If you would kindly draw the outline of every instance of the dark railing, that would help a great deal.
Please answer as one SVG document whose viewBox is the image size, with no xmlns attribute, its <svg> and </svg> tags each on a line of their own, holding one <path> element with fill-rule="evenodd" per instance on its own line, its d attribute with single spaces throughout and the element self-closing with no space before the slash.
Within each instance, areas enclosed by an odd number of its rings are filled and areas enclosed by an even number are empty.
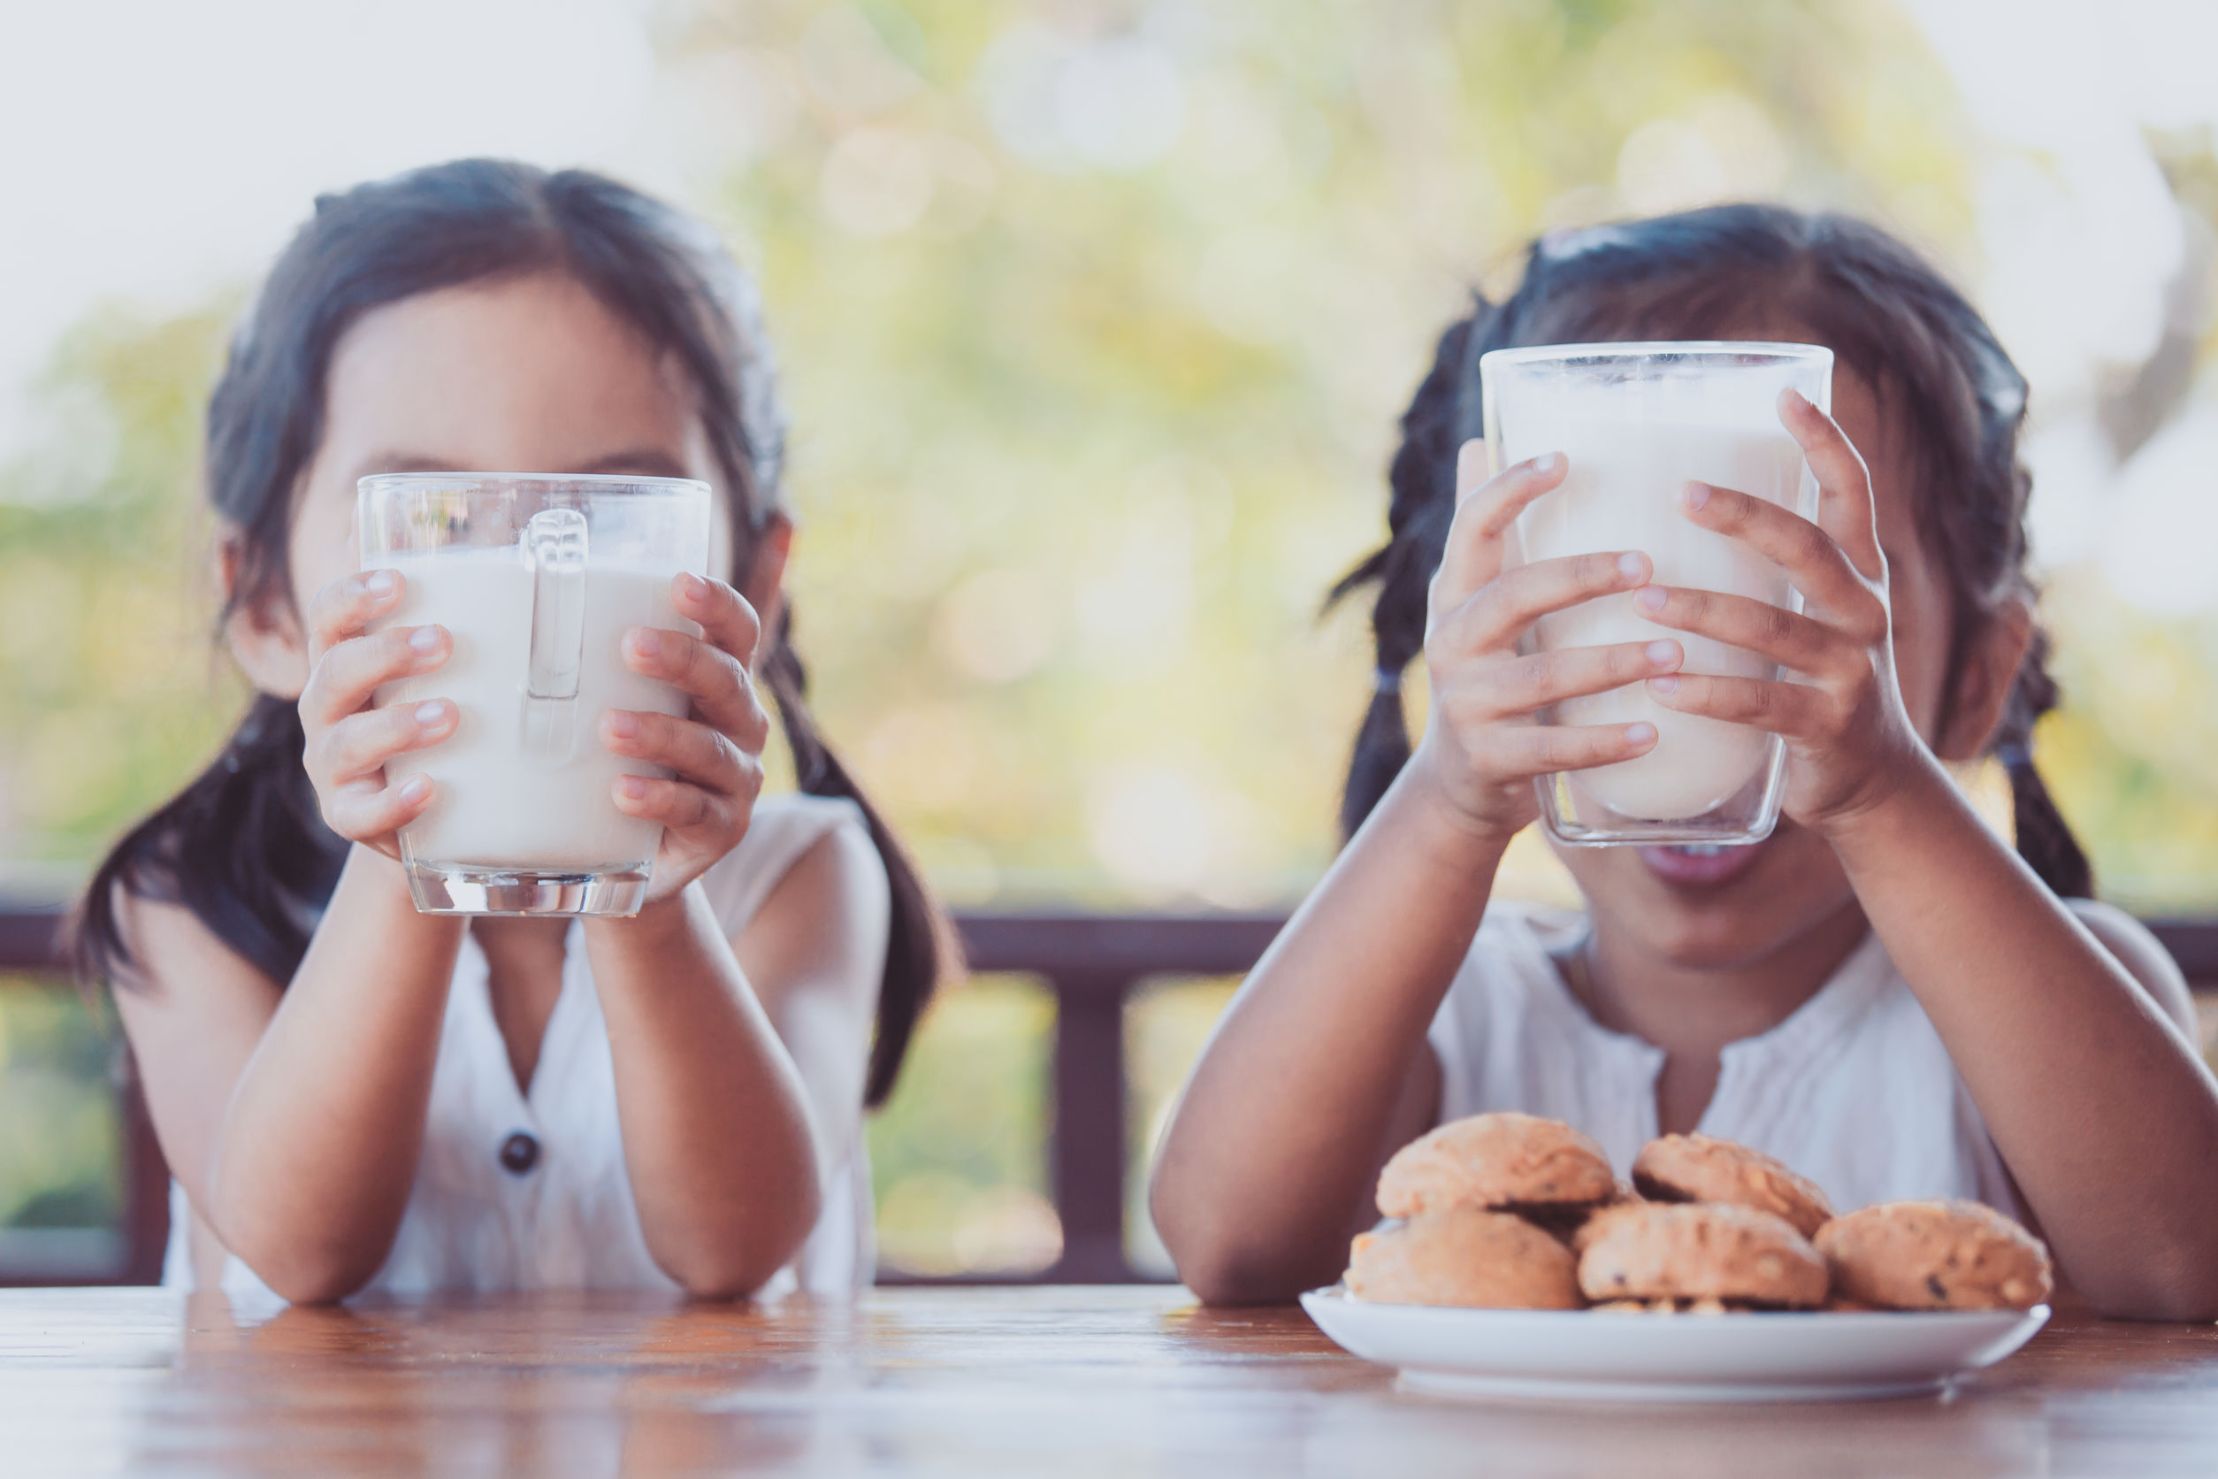
<svg viewBox="0 0 2218 1479">
<path fill-rule="evenodd" d="M 1057 1004 L 1051 1063 L 1050 1189 L 1063 1231 L 1062 1254 L 1053 1265 L 1029 1278 L 1052 1282 L 1103 1283 L 1137 1279 L 1126 1253 L 1127 1117 L 1124 1012 L 1135 989 L 1153 978 L 1239 975 L 1249 968 L 1284 921 L 1278 914 L 1128 915 L 973 912 L 958 916 L 959 928 L 974 972 L 1019 974 L 1040 980 Z M 106 1266 L 0 1267 L 0 1282 L 139 1283 L 156 1279 L 167 1234 L 167 1174 L 137 1090 L 127 1084 L 123 1091 L 125 1210 L 120 1253 Z M 0 977 L 50 975 L 58 969 L 59 911 L 0 905 Z M 2200 995 L 2218 993 L 2218 919 L 2149 921 Z"/>
<path fill-rule="evenodd" d="M 1129 1282 L 1139 1278 L 1126 1254 L 1127 1086 L 1123 1011 L 1132 992 L 1153 978 L 1240 975 L 1254 962 L 1283 920 L 1274 914 L 1123 915 L 971 912 L 957 918 L 970 968 L 980 974 L 1011 974 L 1037 979 L 1057 1007 L 1050 1056 L 1049 1186 L 1064 1238 L 1058 1261 L 1028 1279 L 1069 1283 Z M 125 1210 L 119 1255 L 107 1266 L 87 1268 L 81 1254 L 48 1267 L 34 1254 L 0 1260 L 0 1283 L 144 1283 L 157 1279 L 167 1231 L 167 1173 L 135 1084 L 122 1086 Z M 12 906 L 0 901 L 0 979 L 53 975 L 59 968 L 60 911 L 50 906 Z"/>
</svg>

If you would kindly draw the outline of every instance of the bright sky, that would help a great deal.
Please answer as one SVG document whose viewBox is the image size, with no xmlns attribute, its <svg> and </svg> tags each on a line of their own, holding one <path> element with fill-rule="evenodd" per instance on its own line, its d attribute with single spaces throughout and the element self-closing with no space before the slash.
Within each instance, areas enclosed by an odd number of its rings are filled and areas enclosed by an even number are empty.
<svg viewBox="0 0 2218 1479">
<path fill-rule="evenodd" d="M 22 381 L 42 364 L 56 335 L 103 297 L 191 304 L 217 284 L 252 280 L 322 190 L 450 156 L 491 153 L 612 168 L 654 189 L 675 189 L 687 161 L 677 129 L 656 105 L 653 63 L 638 4 L 623 0 L 131 0 L 110 3 L 10 3 L 0 20 L 0 136 L 8 142 L 10 225 L 0 233 L 0 453 L 21 437 Z"/>
<path fill-rule="evenodd" d="M 2171 614 L 2214 609 L 2218 594 L 2203 553 L 2217 546 L 2218 384 L 2205 379 L 2184 411 L 2126 466 L 2113 469 L 2083 401 L 2104 365 L 2144 356 L 2163 326 L 2167 292 L 2186 248 L 2182 221 L 2142 140 L 2142 130 L 2218 129 L 2218 5 L 2199 0 L 1917 0 L 1913 7 L 1955 78 L 1972 117 L 1997 139 L 2030 147 L 2045 157 L 1998 163 L 1981 183 L 1978 205 L 1989 270 L 1974 294 L 2034 386 L 2036 414 L 2061 402 L 2074 412 L 2041 421 L 2027 448 L 2037 492 L 2032 505 L 2036 552 L 2047 565 L 2092 558 L 2119 594 L 2148 610 Z"/>
<path fill-rule="evenodd" d="M 102 298 L 180 305 L 257 273 L 320 190 L 436 159 L 477 152 L 597 166 L 681 198 L 707 181 L 715 149 L 688 121 L 685 92 L 657 79 L 645 23 L 649 0 L 120 0 L 11 4 L 0 18 L 0 138 L 7 139 L 10 223 L 0 234 L 0 458 L 31 434 L 23 388 L 62 331 Z M 2033 146 L 2047 158 L 1992 168 L 1978 198 L 1991 271 L 1975 290 L 2049 406 L 2083 397 L 2102 362 L 2137 356 L 2159 329 L 2163 286 L 2182 253 L 2181 231 L 2139 130 L 2218 126 L 2218 5 L 2205 0 L 1910 0 L 1981 125 L 2000 141 Z M 2084 496 L 2037 499 L 2046 558 L 2123 560 L 2146 604 L 2180 610 L 2206 602 L 2209 579 L 2185 552 L 2218 546 L 2218 500 L 2126 468 L 2126 517 L 2097 519 Z M 2098 473 L 2087 438 L 2064 424 L 2034 454 L 2083 490 Z M 2208 387 L 2160 460 L 2176 468 L 2188 447 L 2218 443 L 2218 387 Z M 2118 553 L 2138 528 L 2162 549 Z"/>
</svg>

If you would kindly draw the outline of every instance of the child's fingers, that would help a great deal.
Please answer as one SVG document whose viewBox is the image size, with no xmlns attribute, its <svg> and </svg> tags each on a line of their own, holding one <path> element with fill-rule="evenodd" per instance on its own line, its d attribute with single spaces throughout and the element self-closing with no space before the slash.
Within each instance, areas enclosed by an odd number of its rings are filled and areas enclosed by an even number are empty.
<svg viewBox="0 0 2218 1479">
<path fill-rule="evenodd" d="M 323 587 L 311 600 L 307 614 L 309 657 L 312 663 L 338 643 L 360 634 L 371 620 L 391 608 L 399 599 L 406 580 L 395 570 L 373 570 L 346 576 Z"/>
<path fill-rule="evenodd" d="M 1483 436 L 1465 440 L 1458 448 L 1455 471 L 1454 498 L 1456 506 L 1460 508 L 1488 479 L 1487 469 L 1489 454 L 1489 442 Z"/>
<path fill-rule="evenodd" d="M 1561 771 L 1585 769 L 1626 760 L 1647 752 L 1656 743 L 1657 731 L 1651 723 L 1640 722 L 1623 725 L 1575 726 L 1497 726 L 1488 731 L 1475 746 L 1475 758 L 1497 779 L 1529 778 Z"/>
<path fill-rule="evenodd" d="M 1779 663 L 1792 670 L 1812 675 L 1850 674 L 1867 668 L 1870 660 L 1861 640 L 1811 617 L 1744 596 L 1718 592 L 1652 585 L 1633 595 L 1634 610 L 1657 624 L 1712 638 Z"/>
<path fill-rule="evenodd" d="M 1828 730 L 1829 701 L 1824 693 L 1809 685 L 1792 682 L 1703 675 L 1679 674 L 1649 680 L 1648 689 L 1657 702 L 1676 711 L 1697 714 L 1772 732 L 1791 738 L 1817 738 Z"/>
<path fill-rule="evenodd" d="M 1668 638 L 1659 640 L 1570 649 L 1521 657 L 1501 664 L 1477 687 L 1475 696 L 1485 719 L 1497 720 L 1530 714 L 1552 703 L 1616 689 L 1647 678 L 1676 671 L 1685 658 L 1681 644 Z"/>
<path fill-rule="evenodd" d="M 1840 544 L 1859 571 L 1874 582 L 1885 579 L 1885 562 L 1877 537 L 1875 503 L 1867 464 L 1834 419 L 1792 388 L 1781 392 L 1779 410 L 1783 424 L 1803 450 L 1821 491 L 1818 524 Z"/>
<path fill-rule="evenodd" d="M 1432 585 L 1433 610 L 1442 611 L 1459 605 L 1499 572 L 1502 558 L 1501 539 L 1524 506 L 1561 484 L 1568 466 L 1561 453 L 1550 453 L 1514 465 L 1462 497 L 1447 536 L 1443 556 Z M 1459 470 L 1471 467 L 1472 458 L 1459 457 Z"/>
<path fill-rule="evenodd" d="M 744 749 L 759 751 L 767 740 L 769 717 L 755 694 L 750 676 L 738 656 L 704 639 L 665 629 L 636 628 L 626 635 L 626 664 L 643 675 L 665 681 L 687 693 L 697 718 L 730 736 Z"/>
<path fill-rule="evenodd" d="M 734 802 L 686 782 L 639 776 L 624 776 L 614 783 L 612 794 L 617 807 L 629 815 L 662 823 L 666 827 L 681 831 L 707 828 L 726 829 L 734 814 Z"/>
<path fill-rule="evenodd" d="M 685 572 L 675 578 L 673 594 L 678 609 L 703 627 L 706 639 L 747 666 L 752 666 L 762 632 L 761 621 L 753 608 L 729 583 Z"/>
<path fill-rule="evenodd" d="M 1699 525 L 1743 541 L 1788 572 L 1805 596 L 1870 642 L 1885 636 L 1886 607 L 1853 565 L 1841 545 L 1824 528 L 1779 505 L 1730 489 L 1699 482 L 1688 485 L 1683 498 L 1688 517 Z"/>
<path fill-rule="evenodd" d="M 428 777 L 416 775 L 399 784 L 388 786 L 377 776 L 368 776 L 334 786 L 322 792 L 324 821 L 337 834 L 352 841 L 365 841 L 388 836 L 420 815 L 432 802 L 436 789 Z"/>
<path fill-rule="evenodd" d="M 324 652 L 312 669 L 299 701 L 301 716 L 310 724 L 329 725 L 366 707 L 380 684 L 435 669 L 448 659 L 452 641 L 444 628 L 432 625 L 394 628 L 341 641 Z"/>
<path fill-rule="evenodd" d="M 311 773 L 327 784 L 352 781 L 377 772 L 394 756 L 441 742 L 452 734 L 459 720 L 455 705 L 440 699 L 410 705 L 396 705 L 349 715 L 316 734 L 310 741 L 307 760 Z"/>
<path fill-rule="evenodd" d="M 706 724 L 656 713 L 612 709 L 602 719 L 603 740 L 612 752 L 665 767 L 683 779 L 716 794 L 735 795 L 760 789 L 761 769 L 759 759 L 745 752 L 729 737 Z"/>
<path fill-rule="evenodd" d="M 1519 567 L 1496 576 L 1459 607 L 1445 614 L 1436 632 L 1440 646 L 1451 652 L 1470 653 L 1508 649 L 1540 617 L 1600 596 L 1639 587 L 1649 579 L 1653 566 L 1647 555 L 1627 550 L 1562 557 Z"/>
</svg>

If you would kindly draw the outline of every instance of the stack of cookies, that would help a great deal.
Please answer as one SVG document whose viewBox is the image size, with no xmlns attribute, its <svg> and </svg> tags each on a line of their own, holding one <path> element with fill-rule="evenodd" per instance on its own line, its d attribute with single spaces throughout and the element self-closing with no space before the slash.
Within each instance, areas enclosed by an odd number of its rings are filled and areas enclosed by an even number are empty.
<svg viewBox="0 0 2218 1479">
<path fill-rule="evenodd" d="M 1376 1302 L 1491 1308 L 1724 1313 L 1747 1310 L 1979 1310 L 2030 1307 L 2048 1299 L 2053 1284 L 2047 1250 L 2018 1224 L 1986 1207 L 1966 1202 L 1892 1202 L 1836 1217 L 1820 1188 L 1771 1157 L 1738 1144 L 1697 1135 L 1668 1135 L 1645 1146 L 1633 1165 L 1631 1186 L 1619 1183 L 1599 1145 L 1567 1124 L 1524 1114 L 1494 1113 L 1451 1122 L 1410 1144 L 1391 1159 L 1380 1176 L 1377 1205 L 1388 1222 L 1354 1240 L 1345 1283 L 1350 1296 Z"/>
</svg>

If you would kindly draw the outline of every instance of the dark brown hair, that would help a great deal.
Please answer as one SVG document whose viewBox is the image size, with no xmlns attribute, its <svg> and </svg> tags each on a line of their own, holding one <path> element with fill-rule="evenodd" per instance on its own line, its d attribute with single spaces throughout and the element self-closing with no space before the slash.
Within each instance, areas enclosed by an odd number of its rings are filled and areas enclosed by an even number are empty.
<svg viewBox="0 0 2218 1479">
<path fill-rule="evenodd" d="M 321 441 L 327 368 L 340 338 L 365 312 L 424 292 L 536 271 L 564 271 L 685 367 L 715 454 L 732 532 L 734 569 L 748 569 L 760 533 L 777 509 L 785 424 L 753 284 L 701 223 L 616 181 L 584 171 L 549 172 L 513 162 L 466 159 L 326 195 L 278 260 L 236 336 L 207 410 L 205 485 L 210 502 L 235 537 L 240 561 L 225 612 L 289 599 L 286 554 L 299 481 Z M 338 876 L 346 845 L 324 826 L 302 764 L 303 731 L 293 703 L 258 694 L 219 757 L 178 795 L 126 834 L 91 878 L 73 938 L 77 969 L 86 979 L 128 979 L 131 956 L 117 912 L 125 894 L 179 903 L 243 958 L 281 985 L 295 974 Z M 861 810 L 892 885 L 891 922 L 865 1100 L 884 1102 L 951 948 L 919 871 L 822 738 L 809 715 L 790 605 L 766 644 L 758 672 L 776 702 L 804 792 L 850 800 Z"/>
<path fill-rule="evenodd" d="M 1423 648 L 1428 581 L 1439 562 L 1453 511 L 1456 450 L 1483 430 L 1478 357 L 1493 349 L 1546 343 L 1727 337 L 1784 321 L 1800 326 L 1870 384 L 1915 446 L 1920 485 L 1913 490 L 1920 534 L 1947 572 L 1952 600 L 1951 685 L 1970 641 L 2004 600 L 2031 595 L 2024 516 L 2031 483 L 2016 446 L 2026 406 L 2026 382 L 1969 301 L 1912 251 L 1881 229 L 1849 217 L 1740 203 L 1559 234 L 1532 243 L 1518 289 L 1498 305 L 1481 298 L 1440 336 L 1432 365 L 1402 419 L 1402 440 L 1390 464 L 1390 539 L 1335 586 L 1333 600 L 1376 582 L 1372 621 L 1380 682 L 1355 746 L 1342 807 L 1342 829 L 1352 835 L 1409 757 L 1409 742 L 1396 679 Z M 2036 631 L 1993 744 L 2011 779 L 2019 852 L 2060 896 L 2091 895 L 2092 870 L 2033 765 L 2033 725 L 2059 698 L 2046 666 L 2047 634 Z"/>
</svg>

